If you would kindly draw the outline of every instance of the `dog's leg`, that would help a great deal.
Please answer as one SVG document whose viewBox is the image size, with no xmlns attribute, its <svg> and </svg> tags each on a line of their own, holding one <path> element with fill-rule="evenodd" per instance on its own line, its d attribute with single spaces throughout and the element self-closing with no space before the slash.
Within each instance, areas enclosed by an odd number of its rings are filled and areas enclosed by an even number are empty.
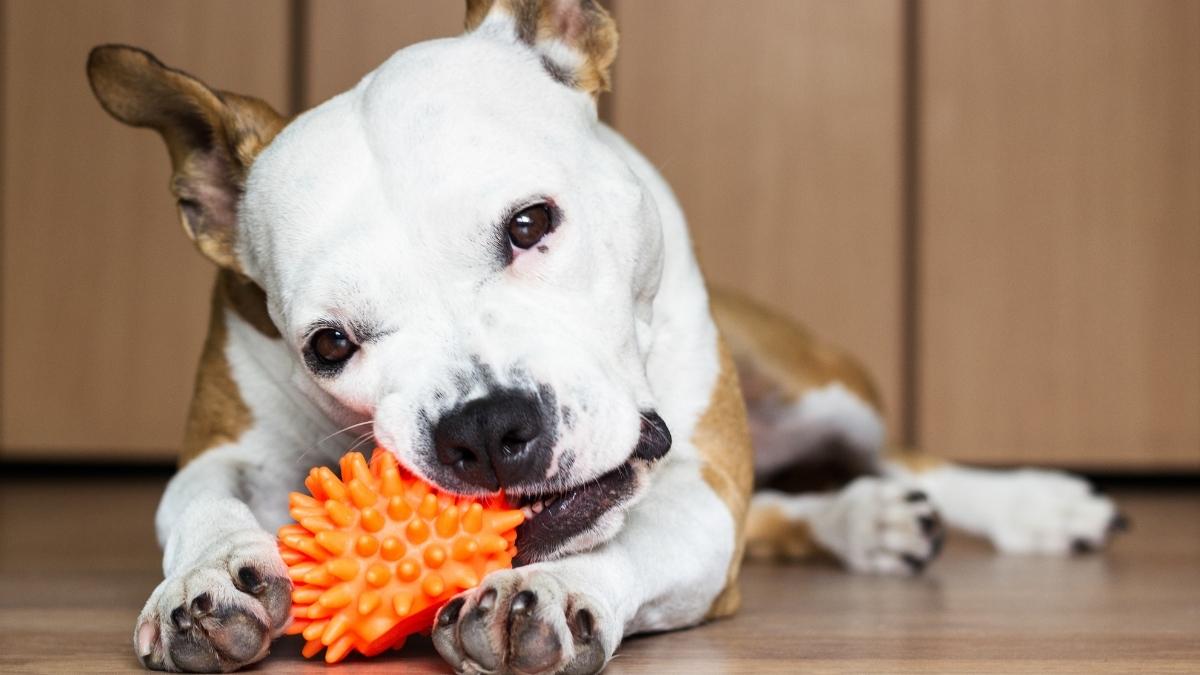
<svg viewBox="0 0 1200 675">
<path fill-rule="evenodd" d="M 245 502 L 238 483 L 245 464 L 237 446 L 212 449 L 182 469 L 170 482 L 155 519 L 160 541 L 164 546 L 164 579 L 153 592 L 140 615 L 134 633 L 135 650 L 144 665 L 155 669 L 208 672 L 232 670 L 265 657 L 271 640 L 281 634 L 289 621 L 291 585 L 273 535 L 264 529 Z"/>
<path fill-rule="evenodd" d="M 1105 545 L 1111 534 L 1124 526 L 1124 520 L 1111 500 L 1095 493 L 1086 480 L 1063 472 L 1030 469 L 1008 470 L 990 470 L 969 468 L 947 463 L 937 463 L 914 470 L 910 463 L 891 462 L 888 471 L 914 482 L 930 495 L 949 525 L 988 538 L 1001 552 L 1022 554 L 1035 553 L 1060 555 L 1097 549 Z"/>
<path fill-rule="evenodd" d="M 594 550 L 489 575 L 480 587 L 459 596 L 440 611 L 432 636 L 436 647 L 457 672 L 592 673 L 600 671 L 625 635 L 635 632 L 678 628 L 701 622 L 726 582 L 726 570 L 734 553 L 734 524 L 729 510 L 703 481 L 696 463 L 681 461 L 663 468 L 646 496 L 628 515 L 619 536 Z"/>
<path fill-rule="evenodd" d="M 754 497 L 747 522 L 747 554 L 756 558 L 799 559 L 823 552 L 831 554 L 853 571 L 880 574 L 911 574 L 921 572 L 940 552 L 944 536 L 939 516 L 926 494 L 906 481 L 864 475 L 837 492 L 791 495 L 773 491 L 758 492 Z"/>
</svg>

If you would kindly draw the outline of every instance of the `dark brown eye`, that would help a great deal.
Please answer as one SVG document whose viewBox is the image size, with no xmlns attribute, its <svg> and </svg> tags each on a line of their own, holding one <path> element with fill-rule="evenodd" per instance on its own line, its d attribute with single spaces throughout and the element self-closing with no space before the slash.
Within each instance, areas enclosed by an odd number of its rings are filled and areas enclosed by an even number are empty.
<svg viewBox="0 0 1200 675">
<path fill-rule="evenodd" d="M 323 366 L 331 366 L 339 364 L 350 358 L 358 348 L 341 329 L 325 328 L 317 331 L 310 340 L 310 350 L 316 361 Z"/>
<path fill-rule="evenodd" d="M 507 227 L 510 240 L 515 247 L 522 249 L 528 249 L 534 246 L 551 231 L 553 223 L 552 213 L 548 204 L 538 204 L 520 211 L 509 220 Z"/>
</svg>

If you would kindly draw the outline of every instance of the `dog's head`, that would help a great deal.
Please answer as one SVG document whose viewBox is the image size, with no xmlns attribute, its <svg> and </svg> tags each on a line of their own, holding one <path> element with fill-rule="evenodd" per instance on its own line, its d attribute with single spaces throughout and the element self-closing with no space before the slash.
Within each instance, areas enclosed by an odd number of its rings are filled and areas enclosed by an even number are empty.
<svg viewBox="0 0 1200 675">
<path fill-rule="evenodd" d="M 377 441 L 413 471 L 445 489 L 464 494 L 506 493 L 533 515 L 518 533 L 522 562 L 542 559 L 593 545 L 612 536 L 671 442 L 645 375 L 652 306 L 661 273 L 664 246 L 656 205 L 622 158 L 618 143 L 597 121 L 595 97 L 606 85 L 617 38 L 611 18 L 590 0 L 469 0 L 466 35 L 414 45 L 399 52 L 355 87 L 286 124 L 259 101 L 215 91 L 131 48 L 99 48 L 88 62 L 93 88 L 107 109 L 125 122 L 158 128 L 168 143 L 176 170 L 173 185 L 186 229 L 207 256 L 255 281 L 266 293 L 270 314 L 303 374 L 292 379 L 340 425 L 371 420 Z"/>
</svg>

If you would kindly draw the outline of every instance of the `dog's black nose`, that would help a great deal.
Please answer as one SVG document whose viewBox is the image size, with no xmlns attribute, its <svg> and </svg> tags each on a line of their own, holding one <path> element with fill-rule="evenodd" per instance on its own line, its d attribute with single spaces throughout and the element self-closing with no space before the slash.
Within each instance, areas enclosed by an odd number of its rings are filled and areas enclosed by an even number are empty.
<svg viewBox="0 0 1200 675">
<path fill-rule="evenodd" d="M 441 418 L 434 429 L 433 439 L 438 460 L 450 469 L 456 478 L 469 485 L 494 491 L 504 487 L 542 478 L 548 468 L 551 449 L 539 441 L 543 431 L 542 410 L 536 397 L 521 392 L 501 391 L 469 402 Z"/>
</svg>

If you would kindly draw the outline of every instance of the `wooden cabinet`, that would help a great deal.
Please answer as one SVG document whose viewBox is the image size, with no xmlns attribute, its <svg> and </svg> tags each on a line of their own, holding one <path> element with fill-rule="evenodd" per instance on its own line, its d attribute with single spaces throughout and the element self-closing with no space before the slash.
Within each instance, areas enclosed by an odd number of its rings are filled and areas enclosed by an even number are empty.
<svg viewBox="0 0 1200 675">
<path fill-rule="evenodd" d="M 2 262 L 0 293 L 0 444 L 3 458 L 170 458 L 179 442 L 195 366 L 205 331 L 212 269 L 192 248 L 181 229 L 167 187 L 171 167 L 163 144 L 154 132 L 123 127 L 103 111 L 89 92 L 84 65 L 91 46 L 118 41 L 148 48 L 169 64 L 194 72 L 219 87 L 253 93 L 281 108 L 289 98 L 287 1 L 195 3 L 184 0 L 123 0 L 119 2 L 8 0 L 2 4 L 3 173 Z"/>
<path fill-rule="evenodd" d="M 749 292 L 860 355 L 881 381 L 896 437 L 961 460 L 1132 470 L 1200 470 L 1200 3 L 1183 0 L 825 0 L 619 0 L 613 4 L 623 33 L 613 92 L 602 99 L 602 113 L 662 169 L 688 212 L 699 257 L 711 280 Z M 0 459 L 168 459 L 178 442 L 204 325 L 211 270 L 180 233 L 167 190 L 167 156 L 154 133 L 122 128 L 92 101 L 82 69 L 88 47 L 105 41 L 138 44 L 219 87 L 259 95 L 283 110 L 313 105 L 352 85 L 400 46 L 462 30 L 462 4 L 452 0 L 257 2 L 0 0 L 3 177 L 0 183 Z"/>
<path fill-rule="evenodd" d="M 450 0 L 360 0 L 350 3 L 339 0 L 311 0 L 302 19 L 302 32 L 298 37 L 304 45 L 300 76 L 304 85 L 303 98 L 305 107 L 312 106 L 354 86 L 363 76 L 375 68 L 401 47 L 416 42 L 459 34 L 463 31 L 465 2 Z"/>
<path fill-rule="evenodd" d="M 918 437 L 928 448 L 954 457 L 996 463 L 1035 462 L 1084 467 L 1157 470 L 1200 469 L 1200 3 L 1163 1 L 950 0 L 923 3 L 920 10 L 919 243 Z"/>
</svg>

